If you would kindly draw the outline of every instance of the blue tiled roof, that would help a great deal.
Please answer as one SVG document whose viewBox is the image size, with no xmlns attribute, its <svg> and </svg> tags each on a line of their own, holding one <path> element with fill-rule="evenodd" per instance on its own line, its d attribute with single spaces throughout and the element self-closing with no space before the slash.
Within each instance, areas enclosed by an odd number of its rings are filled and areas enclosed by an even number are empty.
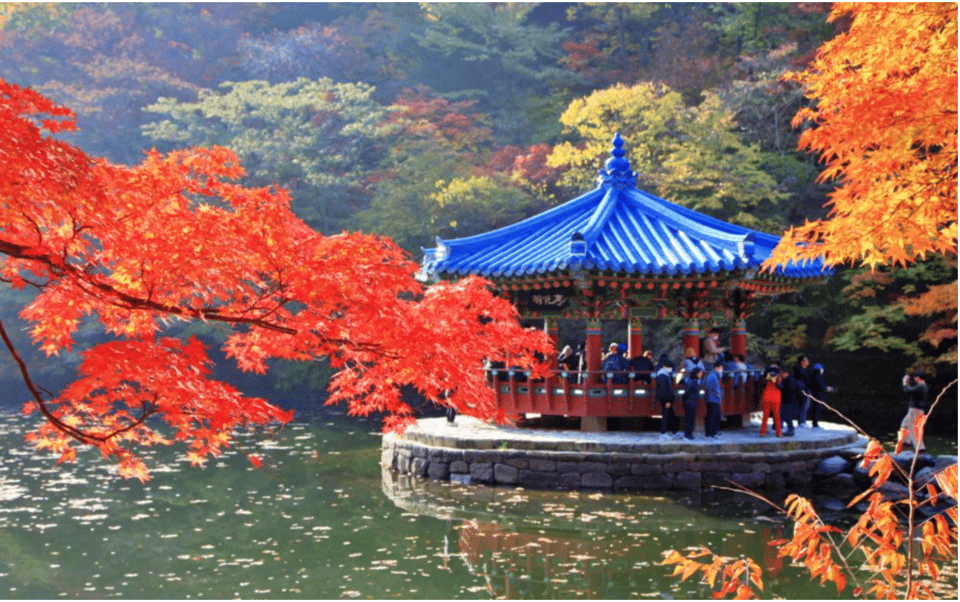
<svg viewBox="0 0 960 602">
<path fill-rule="evenodd" d="M 424 249 L 423 272 L 429 275 L 456 275 L 477 274 L 487 277 L 516 277 L 580 269 L 609 271 L 643 276 L 707 274 L 759 268 L 779 241 L 779 237 L 724 222 L 658 198 L 635 188 L 636 173 L 630 171 L 619 133 L 614 139 L 610 158 L 600 173 L 601 182 L 598 188 L 566 203 L 512 225 L 475 236 L 445 241 L 437 238 L 437 248 Z M 810 278 L 830 274 L 819 261 L 781 267 L 776 273 L 791 278 Z"/>
</svg>

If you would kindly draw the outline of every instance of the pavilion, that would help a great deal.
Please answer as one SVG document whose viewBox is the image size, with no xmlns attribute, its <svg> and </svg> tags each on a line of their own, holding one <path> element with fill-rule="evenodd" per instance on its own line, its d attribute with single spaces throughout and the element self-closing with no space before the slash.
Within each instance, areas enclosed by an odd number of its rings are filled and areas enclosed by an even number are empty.
<svg viewBox="0 0 960 602">
<path fill-rule="evenodd" d="M 486 278 L 517 306 L 522 318 L 543 318 L 546 331 L 556 342 L 560 319 L 586 319 L 586 377 L 572 384 L 559 373 L 543 382 L 529 383 L 509 372 L 509 378 L 494 381 L 499 406 L 509 414 L 533 413 L 581 417 L 583 430 L 605 430 L 606 417 L 660 415 L 659 407 L 646 383 L 614 385 L 601 372 L 601 336 L 603 320 L 628 320 L 628 358 L 640 355 L 642 348 L 641 320 L 645 318 L 677 318 L 685 321 L 683 348 L 698 348 L 703 324 L 729 320 L 731 353 L 746 354 L 746 321 L 757 298 L 798 290 L 801 285 L 824 278 L 832 272 L 819 261 L 783 266 L 771 271 L 760 269 L 779 241 L 779 237 L 728 223 L 679 206 L 638 189 L 619 132 L 613 139 L 610 159 L 599 173 L 597 189 L 521 222 L 482 234 L 453 240 L 436 240 L 436 248 L 424 249 L 420 277 L 433 280 L 476 274 Z M 725 416 L 744 416 L 758 408 L 752 378 L 737 388 L 728 383 L 722 411 Z"/>
</svg>

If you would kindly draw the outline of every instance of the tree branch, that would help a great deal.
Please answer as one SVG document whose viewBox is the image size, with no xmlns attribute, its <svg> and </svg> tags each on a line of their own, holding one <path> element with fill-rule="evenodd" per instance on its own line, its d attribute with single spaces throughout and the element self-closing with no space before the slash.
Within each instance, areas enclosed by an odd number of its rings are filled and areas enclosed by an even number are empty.
<svg viewBox="0 0 960 602">
<path fill-rule="evenodd" d="M 131 430 L 143 424 L 149 416 L 156 413 L 156 404 L 144 402 L 141 416 L 126 426 L 103 435 L 97 435 L 89 433 L 65 423 L 52 412 L 41 394 L 39 386 L 35 384 L 30 375 L 26 364 L 15 348 L 1 320 L 0 321 L 0 335 L 11 356 L 18 365 L 24 382 L 44 417 L 56 428 L 84 444 L 95 445 L 106 442 L 110 439 L 118 435 Z"/>
</svg>

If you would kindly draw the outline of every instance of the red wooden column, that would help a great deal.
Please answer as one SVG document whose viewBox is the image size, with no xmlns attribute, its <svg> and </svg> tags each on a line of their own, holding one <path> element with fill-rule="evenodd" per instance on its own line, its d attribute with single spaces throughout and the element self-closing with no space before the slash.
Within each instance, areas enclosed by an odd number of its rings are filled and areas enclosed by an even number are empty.
<svg viewBox="0 0 960 602">
<path fill-rule="evenodd" d="M 741 318 L 735 318 L 731 327 L 730 352 L 733 356 L 740 355 L 746 356 L 746 329 L 745 320 Z M 747 397 L 748 390 L 752 391 L 752 388 L 743 387 L 734 393 L 736 394 L 739 407 L 746 408 L 747 412 L 739 415 L 739 427 L 747 423 L 751 407 L 751 405 Z M 728 417 L 728 422 L 733 418 L 734 417 Z"/>
<path fill-rule="evenodd" d="M 587 322 L 585 347 L 586 359 L 586 370 L 590 373 L 585 381 L 588 386 L 599 383 L 599 372 L 601 368 L 602 360 L 602 321 L 598 319 L 588 319 Z"/>
<path fill-rule="evenodd" d="M 698 320 L 696 318 L 692 318 L 687 321 L 687 323 L 683 333 L 683 348 L 681 355 L 685 358 L 686 349 L 691 348 L 695 350 L 699 356 L 699 345 L 701 336 L 701 332 Z"/>
<path fill-rule="evenodd" d="M 631 315 L 628 324 L 628 345 L 627 358 L 631 359 L 642 354 L 642 326 L 641 319 Z"/>
<path fill-rule="evenodd" d="M 602 347 L 602 320 L 592 318 L 587 320 L 585 351 L 586 355 L 586 366 L 589 373 L 584 385 L 586 389 L 599 383 Z M 607 418 L 600 416 L 582 416 L 581 421 L 581 430 L 592 432 L 607 431 Z"/>
<path fill-rule="evenodd" d="M 731 328 L 730 352 L 735 356 L 740 355 L 746 356 L 746 327 L 745 320 L 741 318 L 736 318 Z"/>
<path fill-rule="evenodd" d="M 540 414 L 552 421 L 563 417 L 553 412 L 556 409 L 554 391 L 558 383 L 563 383 L 566 388 L 566 379 L 561 379 L 558 373 L 552 373 L 545 381 L 546 406 L 535 402 L 531 403 Z M 544 317 L 544 331 L 550 339 L 553 350 L 553 356 L 546 358 L 552 370 L 557 370 L 559 366 L 557 361 L 559 349 L 558 345 L 559 337 L 559 327 L 560 319 L 556 317 Z M 531 386 L 529 390 L 532 398 L 535 387 Z M 561 398 L 564 402 L 569 402 L 565 396 Z"/>
</svg>

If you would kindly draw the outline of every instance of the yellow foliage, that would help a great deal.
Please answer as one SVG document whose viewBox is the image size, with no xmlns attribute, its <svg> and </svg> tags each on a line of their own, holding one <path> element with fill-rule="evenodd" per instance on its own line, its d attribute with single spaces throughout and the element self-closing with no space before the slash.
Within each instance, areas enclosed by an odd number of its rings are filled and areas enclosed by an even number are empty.
<svg viewBox="0 0 960 602">
<path fill-rule="evenodd" d="M 810 125 L 800 137 L 801 148 L 820 154 L 826 166 L 820 178 L 825 181 L 836 179 L 838 187 L 831 196 L 829 217 L 788 230 L 768 263 L 769 268 L 794 260 L 824 258 L 827 264 L 862 263 L 870 267 L 890 263 L 903 265 L 931 254 L 957 254 L 957 5 L 953 3 L 842 3 L 836 5 L 830 19 L 852 16 L 851 29 L 823 45 L 809 70 L 787 76 L 803 84 L 812 106 L 796 114 L 794 125 Z"/>
<path fill-rule="evenodd" d="M 764 201 L 777 202 L 786 196 L 777 190 L 777 181 L 762 169 L 763 154 L 757 146 L 743 143 L 739 138 L 734 115 L 715 94 L 706 93 L 699 106 L 687 107 L 680 94 L 661 84 L 641 82 L 631 86 L 618 84 L 572 101 L 560 119 L 566 131 L 577 133 L 578 141 L 558 144 L 546 161 L 550 167 L 568 168 L 563 183 L 578 191 L 594 185 L 595 172 L 609 156 L 611 139 L 618 130 L 623 139 L 632 170 L 639 174 L 638 186 L 673 202 L 749 227 L 756 227 L 755 209 Z"/>
</svg>

